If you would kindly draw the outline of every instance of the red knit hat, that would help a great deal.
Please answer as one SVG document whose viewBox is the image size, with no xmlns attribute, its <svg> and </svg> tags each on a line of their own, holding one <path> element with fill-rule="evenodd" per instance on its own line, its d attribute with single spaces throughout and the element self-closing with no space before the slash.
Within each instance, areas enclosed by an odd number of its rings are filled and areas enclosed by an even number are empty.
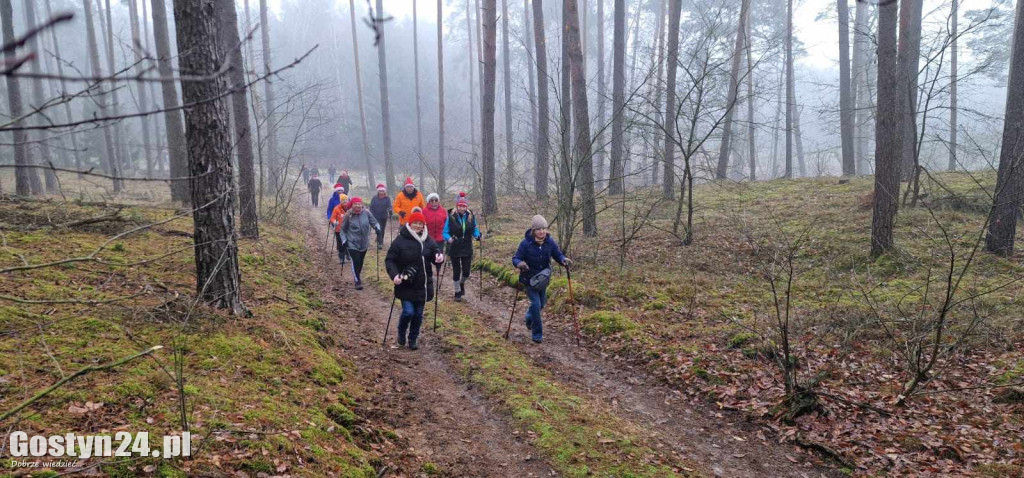
<svg viewBox="0 0 1024 478">
<path fill-rule="evenodd" d="M 465 192 L 460 192 L 458 198 L 456 202 L 456 205 L 468 205 L 468 203 Z"/>
<path fill-rule="evenodd" d="M 361 197 L 352 197 L 349 202 L 349 204 L 350 206 L 355 204 L 358 203 L 363 203 L 363 199 L 362 201 Z"/>
<path fill-rule="evenodd" d="M 405 180 L 404 186 L 415 186 L 413 179 L 411 177 L 407 177 L 406 182 Z"/>
<path fill-rule="evenodd" d="M 340 191 L 344 191 L 344 187 L 342 184 L 338 183 L 336 183 L 333 188 L 334 191 L 336 192 Z"/>
<path fill-rule="evenodd" d="M 426 223 L 426 219 L 422 212 L 416 211 L 410 214 L 406 224 L 410 224 L 416 222 Z"/>
<path fill-rule="evenodd" d="M 386 188 L 384 184 L 383 183 L 380 183 L 376 186 L 376 190 L 379 191 L 385 191 L 386 193 Z"/>
</svg>

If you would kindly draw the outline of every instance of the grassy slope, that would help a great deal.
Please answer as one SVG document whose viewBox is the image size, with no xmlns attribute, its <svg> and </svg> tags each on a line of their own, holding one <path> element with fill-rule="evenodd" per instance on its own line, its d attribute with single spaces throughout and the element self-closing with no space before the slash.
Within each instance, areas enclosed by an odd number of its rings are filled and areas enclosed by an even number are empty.
<svg viewBox="0 0 1024 478">
<path fill-rule="evenodd" d="M 193 461 L 142 459 L 108 462 L 101 467 L 110 476 L 136 476 L 150 464 L 158 467 L 155 473 L 166 476 L 225 473 L 235 469 L 255 473 L 306 475 L 375 476 L 371 454 L 358 448 L 349 429 L 358 418 L 346 407 L 361 392 L 345 380 L 352 367 L 327 351 L 331 340 L 321 332 L 330 311 L 324 310 L 312 287 L 305 287 L 307 264 L 302 233 L 264 224 L 261 242 L 242 241 L 240 250 L 245 302 L 253 314 L 251 318 L 229 317 L 198 307 L 184 323 L 192 304 L 194 282 L 191 249 L 156 262 L 132 267 L 106 267 L 94 264 L 78 264 L 0 275 L 0 291 L 27 299 L 81 298 L 95 300 L 145 292 L 134 300 L 105 305 L 26 305 L 0 301 L 0 410 L 7 410 L 61 377 L 85 366 L 121 358 L 158 344 L 166 346 L 153 357 L 134 361 L 115 370 L 89 374 L 66 385 L 24 411 L 14 429 L 43 434 L 149 431 L 152 437 L 180 432 L 175 385 L 168 371 L 173 371 L 172 349 L 176 343 L 184 346 L 190 423 L 199 455 Z M 5 230 L 6 247 L 0 248 L 0 262 L 4 267 L 21 264 L 20 255 L 33 264 L 88 253 L 113 233 L 173 215 L 172 209 L 134 208 L 121 211 L 122 220 L 73 229 Z M 191 217 L 185 217 L 116 242 L 99 257 L 114 263 L 130 263 L 190 246 Z M 0 224 L 60 223 L 104 214 L 96 207 L 12 203 L 0 200 Z M 86 402 L 103 403 L 98 409 L 84 413 L 69 412 L 72 406 L 82 407 Z"/>
<path fill-rule="evenodd" d="M 938 281 L 946 258 L 940 223 L 949 232 L 961 262 L 968 254 L 985 220 L 985 193 L 967 175 L 942 175 L 939 179 L 959 196 L 953 197 L 928 181 L 925 188 L 936 215 L 924 208 L 902 209 L 895 237 L 901 251 L 873 260 L 868 257 L 872 179 L 863 177 L 841 185 L 831 179 L 698 186 L 695 196 L 695 242 L 687 248 L 667 233 L 675 207 L 665 204 L 656 210 L 654 225 L 646 227 L 628 251 L 621 269 L 616 241 L 621 226 L 618 205 L 601 213 L 599 239 L 576 238 L 573 255 L 578 265 L 574 281 L 585 332 L 601 347 L 616 357 L 640 362 L 667 379 L 710 394 L 722 407 L 741 409 L 758 416 L 768 415 L 782 393 L 774 362 L 764 358 L 772 339 L 771 295 L 754 250 L 794 239 L 806 229 L 808 238 L 796 258 L 798 276 L 793 288 L 794 325 L 803 381 L 816 377 L 827 392 L 886 407 L 906 378 L 895 365 L 899 361 L 861 292 L 865 290 L 883 314 L 919 303 L 928 276 Z M 829 417 L 803 417 L 783 432 L 830 445 L 865 471 L 912 469 L 940 458 L 936 468 L 962 472 L 965 464 L 977 471 L 998 473 L 1021 465 L 1024 423 L 1019 406 L 994 404 L 992 389 L 958 394 L 922 396 L 890 420 L 828 401 Z M 980 253 L 964 281 L 961 296 L 1000 287 L 974 304 L 986 319 L 967 340 L 966 359 L 944 368 L 938 388 L 1007 383 L 1021 377 L 1021 307 L 1017 299 L 1024 291 L 1022 263 Z M 491 217 L 484 269 L 513 284 L 509 259 L 534 211 L 522 209 L 523 202 L 507 202 L 501 217 Z M 568 326 L 563 275 L 554 280 L 550 323 Z M 955 308 L 951 322 L 955 330 L 963 327 L 972 312 L 968 307 Z M 956 436 L 943 431 L 959 421 L 962 427 Z M 991 187 L 994 177 L 982 176 L 981 185 Z M 851 424 L 856 429 L 836 433 Z M 626 204 L 629 213 L 637 204 Z"/>
</svg>

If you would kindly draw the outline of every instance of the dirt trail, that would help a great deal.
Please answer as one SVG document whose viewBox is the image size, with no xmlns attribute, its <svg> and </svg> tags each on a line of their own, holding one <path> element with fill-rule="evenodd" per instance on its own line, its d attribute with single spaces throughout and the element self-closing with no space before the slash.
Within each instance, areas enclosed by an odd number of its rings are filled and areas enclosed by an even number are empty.
<svg viewBox="0 0 1024 478">
<path fill-rule="evenodd" d="M 584 395 L 607 406 L 649 433 L 649 437 L 670 447 L 672 452 L 678 456 L 706 466 L 706 470 L 718 476 L 762 478 L 766 476 L 777 477 L 843 476 L 839 471 L 816 463 L 809 463 L 807 455 L 771 439 L 772 431 L 746 421 L 739 413 L 721 412 L 706 403 L 692 403 L 687 396 L 637 368 L 608 360 L 585 346 L 577 347 L 572 332 L 546 322 L 544 343 L 540 345 L 533 344 L 522 320 L 529 301 L 521 294 L 509 338 L 527 353 L 537 365 L 548 370 L 565 383 L 580 390 Z M 503 335 L 507 327 L 514 290 L 499 285 L 491 277 L 485 277 L 481 294 L 477 271 L 471 280 L 464 305 Z M 450 278 L 442 283 L 441 300 L 451 300 Z"/>
<path fill-rule="evenodd" d="M 556 475 L 539 452 L 512 430 L 478 393 L 466 386 L 446 362 L 426 323 L 420 341 L 422 346 L 417 352 L 393 347 L 394 330 L 390 335 L 388 348 L 381 347 L 382 334 L 388 318 L 390 303 L 369 285 L 362 292 L 352 289 L 351 269 L 347 265 L 344 280 L 338 280 L 339 268 L 335 253 L 323 253 L 324 235 L 322 220 L 318 209 L 306 213 L 307 244 L 318 266 L 318 285 L 325 302 L 336 312 L 328 325 L 329 332 L 358 370 L 357 378 L 370 395 L 358 407 L 361 416 L 395 431 L 403 448 L 388 453 L 387 475 L 411 476 L 419 474 L 427 462 L 437 465 L 445 475 L 460 476 L 515 477 Z M 373 281 L 373 251 L 367 256 L 366 282 Z M 393 330 L 398 316 L 397 310 L 391 326 Z M 323 231 L 318 236 L 311 231 Z"/>
</svg>

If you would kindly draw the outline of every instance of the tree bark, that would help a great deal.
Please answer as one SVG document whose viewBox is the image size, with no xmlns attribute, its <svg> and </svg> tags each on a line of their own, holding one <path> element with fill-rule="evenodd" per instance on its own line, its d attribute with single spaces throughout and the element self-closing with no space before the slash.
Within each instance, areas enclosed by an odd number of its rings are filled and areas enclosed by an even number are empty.
<svg viewBox="0 0 1024 478">
<path fill-rule="evenodd" d="M 476 99 L 476 95 L 477 91 L 474 85 L 474 77 L 477 73 L 479 68 L 480 58 L 477 54 L 475 63 L 474 61 L 473 34 L 474 33 L 470 0 L 466 0 L 467 51 L 468 55 L 470 83 L 469 84 L 470 116 L 471 152 L 471 163 L 475 165 L 478 159 L 476 137 L 477 124 L 476 117 L 477 112 Z M 482 82 L 482 74 L 480 79 Z"/>
<path fill-rule="evenodd" d="M 856 174 L 856 165 L 854 155 L 854 125 L 851 81 L 850 64 L 849 23 L 849 12 L 847 0 L 837 0 L 839 39 L 840 99 L 840 117 L 842 164 L 842 175 L 851 176 Z"/>
<path fill-rule="evenodd" d="M 418 25 L 417 0 L 413 0 L 413 41 L 414 79 L 416 122 L 417 144 L 416 156 L 419 167 L 419 183 L 422 187 L 426 187 L 425 159 L 423 154 L 422 139 L 422 130 L 420 98 L 419 60 L 418 49 Z"/>
<path fill-rule="evenodd" d="M 609 192 L 613 195 L 624 194 L 622 165 L 623 159 L 623 144 L 625 89 L 625 74 L 624 70 L 625 56 L 625 0 L 614 0 L 613 27 L 613 91 L 612 95 L 613 111 L 611 146 Z"/>
<path fill-rule="evenodd" d="M 604 19 L 604 6 L 605 0 L 597 0 L 597 19 L 596 23 L 597 39 L 597 76 L 598 84 L 597 99 L 598 115 L 596 123 L 597 129 L 593 143 L 596 147 L 595 155 L 596 159 L 595 177 L 598 189 L 612 173 L 608 175 L 605 174 L 605 143 L 603 137 L 603 130 L 607 127 L 606 116 L 606 106 L 607 86 L 605 78 Z"/>
<path fill-rule="evenodd" d="M 83 6 L 85 17 L 87 40 L 92 75 L 98 77 L 104 76 L 103 70 L 100 60 L 99 48 L 94 24 L 91 0 L 83 0 Z M 115 145 L 112 133 L 112 127 L 103 127 L 104 147 L 105 145 L 104 168 L 106 173 L 116 178 L 121 177 L 121 171 L 114 150 Z M 96 87 L 95 101 L 101 117 L 107 117 L 105 85 L 101 82 Z M 122 191 L 122 181 L 118 179 L 113 179 L 113 191 L 116 195 Z"/>
<path fill-rule="evenodd" d="M 161 82 L 164 115 L 164 123 L 167 135 L 167 143 L 169 158 L 169 172 L 171 177 L 180 178 L 188 176 L 188 162 L 184 131 L 175 82 L 168 80 Z M 152 0 L 152 16 L 155 45 L 157 54 L 158 74 L 163 78 L 170 78 L 174 75 L 171 63 L 172 57 L 169 36 L 167 17 L 167 12 L 164 0 Z M 170 185 L 172 200 L 187 203 L 191 200 L 190 181 L 172 181 Z"/>
<path fill-rule="evenodd" d="M 901 144 L 903 133 L 898 127 L 901 122 L 901 95 L 907 94 L 907 88 L 901 82 L 901 75 L 897 75 L 897 6 L 896 2 L 879 5 L 878 40 L 878 61 L 876 133 L 874 206 L 871 235 L 871 255 L 876 256 L 886 252 L 893 247 L 893 230 L 897 213 L 900 184 Z"/>
<path fill-rule="evenodd" d="M 373 169 L 373 163 L 370 156 L 369 145 L 363 96 L 363 92 L 359 54 L 356 18 L 355 13 L 354 0 L 349 0 L 353 52 L 354 72 L 357 90 L 356 93 L 360 119 L 361 136 L 363 149 L 363 154 L 367 172 L 368 187 L 372 191 L 376 190 Z M 336 178 L 329 178 L 332 181 Z"/>
<path fill-rule="evenodd" d="M 186 110 L 185 117 L 192 201 L 196 208 L 193 212 L 197 296 L 208 304 L 239 314 L 244 311 L 241 301 L 241 283 L 237 257 L 232 186 L 233 175 L 230 152 L 231 148 L 226 99 L 209 100 L 225 92 L 225 81 L 221 78 L 212 81 L 196 82 L 181 82 L 183 103 L 195 105 Z M 186 52 L 179 57 L 180 71 L 185 75 L 209 75 L 216 72 L 224 56 L 217 38 L 218 25 L 214 2 L 227 0 L 174 0 L 174 11 L 178 51 Z"/>
<path fill-rule="evenodd" d="M 662 94 L 664 86 L 662 81 L 664 66 L 665 40 L 665 25 L 667 17 L 667 5 L 670 0 L 661 0 L 658 16 L 658 23 L 656 28 L 657 46 L 657 52 L 656 59 L 657 67 L 656 76 L 653 87 L 655 89 L 653 107 L 655 119 L 659 125 L 664 124 L 664 115 L 661 114 L 660 109 L 662 102 Z M 659 177 L 659 173 L 664 164 L 664 157 L 662 157 L 662 164 L 658 164 L 657 158 L 654 159 L 654 167 L 652 167 L 651 179 L 651 183 L 657 185 Z M 657 126 L 653 128 L 654 145 L 663 144 L 665 131 L 661 131 L 661 126 Z"/>
<path fill-rule="evenodd" d="M 795 103 L 795 96 L 793 80 L 793 60 L 792 45 L 793 27 L 792 23 L 793 13 L 793 0 L 787 0 L 787 10 L 786 31 L 784 43 L 785 53 L 784 59 L 786 72 L 786 99 L 785 122 L 785 145 L 786 153 L 785 174 L 784 176 L 787 180 L 793 178 L 793 127 Z"/>
<path fill-rule="evenodd" d="M 75 169 L 82 171 L 83 166 L 79 149 L 77 134 L 72 131 L 68 133 L 71 143 Z M 64 79 L 63 66 L 61 60 L 54 60 L 55 70 L 59 77 L 60 95 L 63 96 L 68 94 L 66 83 Z M 53 51 L 53 56 L 59 59 L 61 56 L 60 44 L 54 27 L 49 30 Z M 65 115 L 68 122 L 74 121 L 70 102 L 64 102 Z M 47 17 L 52 18 L 53 16 L 50 0 L 46 0 L 45 5 Z"/>
<path fill-rule="evenodd" d="M 49 139 L 46 130 L 40 130 L 28 137 L 34 136 L 36 141 L 35 148 L 38 154 L 29 156 L 37 158 L 36 163 L 45 167 L 51 166 L 53 160 L 50 149 L 47 143 Z M 42 51 L 39 45 L 39 36 L 35 35 L 29 39 L 28 46 L 33 51 L 40 52 L 36 59 L 29 62 L 31 72 L 38 75 L 42 73 L 41 67 L 43 62 Z M 45 101 L 42 79 L 37 77 L 32 80 L 33 105 L 29 105 L 34 109 L 42 107 Z M 59 189 L 57 177 L 52 169 L 44 169 L 45 191 L 48 194 L 57 194 Z M 27 28 L 37 25 L 35 13 L 35 0 L 25 0 L 25 24 Z M 45 126 L 44 114 L 35 114 L 34 123 L 39 126 Z"/>
<path fill-rule="evenodd" d="M 748 131 L 747 135 L 749 162 L 749 181 L 757 181 L 756 126 L 755 117 L 754 75 L 752 53 L 752 9 L 747 7 L 746 29 L 744 33 L 747 67 L 747 111 Z"/>
<path fill-rule="evenodd" d="M 377 46 L 381 111 L 381 118 L 383 133 L 383 144 L 385 168 L 385 185 L 389 191 L 396 191 L 394 170 L 391 143 L 390 107 L 389 103 L 387 66 L 384 21 L 375 22 L 378 29 L 377 33 L 379 38 Z M 377 17 L 384 18 L 382 0 L 377 0 Z"/>
<path fill-rule="evenodd" d="M 868 91 L 867 86 L 868 82 L 869 44 L 871 40 L 869 31 L 868 6 L 866 2 L 858 1 L 856 5 L 854 25 L 853 64 L 852 70 L 853 76 L 853 85 L 851 102 L 855 110 L 854 133 L 854 154 L 858 174 L 868 174 L 870 170 L 867 160 L 867 123 L 870 117 Z"/>
<path fill-rule="evenodd" d="M 738 26 L 736 32 L 732 59 L 725 118 L 723 122 L 722 137 L 716 172 L 716 179 L 723 179 L 727 178 L 731 147 L 732 123 L 739 90 L 739 74 L 746 29 L 747 12 L 749 8 L 750 0 L 743 0 L 740 7 Z"/>
<path fill-rule="evenodd" d="M 664 133 L 664 163 L 663 196 L 667 199 L 671 200 L 675 198 L 675 181 L 674 141 L 671 135 L 674 135 L 677 110 L 675 88 L 678 62 L 679 40 L 679 28 L 681 12 L 681 0 L 669 0 L 670 8 L 668 30 L 668 54 Z"/>
<path fill-rule="evenodd" d="M 901 118 L 898 127 L 902 130 L 903 138 L 901 144 L 902 152 L 901 179 L 906 180 L 911 180 L 915 174 L 917 161 L 917 139 L 916 120 L 917 86 L 920 52 L 922 14 L 923 4 L 922 0 L 901 0 L 899 19 L 900 24 L 898 50 L 898 73 L 901 77 L 900 82 L 906 84 L 907 93 L 900 98 L 902 105 Z"/>
<path fill-rule="evenodd" d="M 16 168 L 15 172 L 16 194 L 20 196 L 28 196 L 33 194 L 30 175 L 36 174 L 36 170 L 30 167 L 30 162 L 27 149 L 28 134 L 25 130 L 12 130 L 14 156 Z M 8 74 L 5 78 L 7 89 L 6 93 L 9 109 L 10 118 L 20 118 L 23 114 L 19 79 L 15 76 Z M 11 44 L 15 39 L 13 23 L 13 8 L 10 0 L 0 0 L 0 20 L 4 44 Z M 15 50 L 4 52 L 4 61 L 13 62 L 16 58 Z M 17 121 L 14 125 L 20 125 L 22 121 Z"/>
<path fill-rule="evenodd" d="M 484 0 L 481 22 L 483 27 L 483 62 L 484 74 L 482 80 L 482 117 L 481 121 L 482 131 L 481 137 L 483 165 L 483 214 L 492 214 L 497 212 L 497 207 L 495 177 L 495 104 L 496 70 L 496 17 L 497 13 L 496 0 Z"/>
<path fill-rule="evenodd" d="M 129 0 L 129 12 L 133 42 L 132 46 L 133 56 L 135 63 L 136 74 L 141 75 L 144 70 L 143 55 L 141 50 L 142 40 L 136 0 Z M 146 177 L 154 177 L 155 167 L 154 152 L 151 147 L 151 133 L 149 116 L 142 116 L 140 119 L 146 167 Z M 145 82 L 136 82 L 136 87 L 140 111 L 149 111 L 148 89 Z"/>
<path fill-rule="evenodd" d="M 438 126 L 439 130 L 438 149 L 438 175 L 436 185 L 436 189 L 442 197 L 445 195 L 446 188 L 445 175 L 445 120 L 444 75 L 443 44 L 443 0 L 437 0 L 437 47 L 438 83 L 438 112 L 439 118 Z"/>
<path fill-rule="evenodd" d="M 238 25 L 236 8 L 234 0 L 214 0 L 218 24 L 218 40 L 225 57 L 222 61 L 230 62 L 228 78 L 231 89 L 231 106 L 234 116 L 234 138 L 239 170 L 238 185 L 238 196 L 240 215 L 240 233 L 243 238 L 258 238 L 259 234 L 254 165 L 254 155 L 250 127 L 247 98 L 247 91 Z"/>
<path fill-rule="evenodd" d="M 275 193 L 283 185 L 279 182 L 284 176 L 278 155 L 276 127 L 277 127 L 276 110 L 276 101 L 270 77 L 272 57 L 270 42 L 268 9 L 266 0 L 260 0 L 260 22 L 263 71 L 266 78 L 263 82 L 264 88 L 264 108 L 267 136 L 265 154 L 266 160 L 270 170 L 269 178 L 271 183 L 271 188 Z"/>
<path fill-rule="evenodd" d="M 538 108 L 538 129 L 536 141 L 535 156 L 534 186 L 537 199 L 548 199 L 548 174 L 550 167 L 549 157 L 550 153 L 550 116 L 548 76 L 548 69 L 543 11 L 543 0 L 533 0 L 534 40 L 536 52 Z"/>
<path fill-rule="evenodd" d="M 513 144 L 512 113 L 512 102 L 511 89 L 512 91 L 510 64 L 510 50 L 507 0 L 502 0 L 502 40 L 503 68 L 504 118 L 505 127 L 506 159 L 505 166 L 510 186 L 514 184 L 515 164 L 515 157 Z M 509 188 L 508 193 L 514 193 L 513 189 Z"/>
<path fill-rule="evenodd" d="M 1000 158 L 993 206 L 990 214 L 986 239 L 986 250 L 1001 256 L 1010 257 L 1014 252 L 1017 220 L 1024 202 L 1024 135 L 1024 2 L 1017 2 L 1010 65 Z"/>
<path fill-rule="evenodd" d="M 528 99 L 530 110 L 530 140 L 528 144 L 536 144 L 537 140 L 537 109 L 536 80 L 534 68 L 534 47 L 533 33 L 530 22 L 530 11 L 529 0 L 524 0 L 523 21 L 523 37 L 525 44 L 525 57 L 528 74 Z"/>
<path fill-rule="evenodd" d="M 166 172 L 165 163 L 163 156 L 163 139 L 166 134 L 166 130 L 161 127 L 161 115 L 153 115 L 153 135 L 155 139 L 154 149 L 153 153 L 157 169 L 161 175 Z M 141 0 L 142 6 L 142 13 L 140 18 L 143 35 L 142 43 L 144 51 L 149 52 L 153 51 L 150 47 L 150 39 L 148 5 L 148 0 Z M 147 82 L 147 88 L 155 110 L 162 110 L 162 105 L 158 105 L 158 97 L 156 91 L 156 86 L 154 82 Z M 150 60 L 148 67 L 153 68 L 154 63 Z"/>
<path fill-rule="evenodd" d="M 123 134 L 123 127 L 119 121 L 113 124 L 113 137 L 115 149 L 115 160 L 118 164 L 121 171 L 126 176 L 133 173 L 135 168 L 127 147 L 127 136 Z M 113 35 L 112 12 L 110 0 L 105 0 L 105 11 L 106 23 L 104 24 L 101 17 L 101 26 L 106 29 L 107 66 L 111 75 L 117 72 Z M 111 111 L 113 116 L 118 117 L 121 113 L 121 108 L 118 82 L 110 81 Z M 100 2 L 97 1 L 97 8 Z"/>
<path fill-rule="evenodd" d="M 561 95 L 559 107 L 560 151 L 560 171 L 558 185 L 558 202 L 560 235 L 559 240 L 566 250 L 570 247 L 576 221 L 576 213 L 574 205 L 576 184 L 578 179 L 573 160 L 571 127 L 572 121 L 572 96 L 569 49 L 567 37 L 568 23 L 567 0 L 561 0 L 562 6 L 560 22 L 560 48 L 561 52 L 560 79 L 560 91 Z"/>
<path fill-rule="evenodd" d="M 565 32 L 569 52 L 572 95 L 573 122 L 575 135 L 575 155 L 578 162 L 578 183 L 582 191 L 583 232 L 586 237 L 597 237 L 595 185 L 593 163 L 593 140 L 591 136 L 585 72 L 579 25 L 579 17 L 576 0 L 565 0 L 567 22 Z"/>
<path fill-rule="evenodd" d="M 950 120 L 949 145 L 948 143 L 949 152 L 948 171 L 956 171 L 958 163 L 957 155 L 958 141 L 957 137 L 958 131 L 958 100 L 957 96 L 958 70 L 958 14 L 959 0 L 952 0 L 951 11 L 951 34 L 952 40 L 950 48 Z"/>
</svg>

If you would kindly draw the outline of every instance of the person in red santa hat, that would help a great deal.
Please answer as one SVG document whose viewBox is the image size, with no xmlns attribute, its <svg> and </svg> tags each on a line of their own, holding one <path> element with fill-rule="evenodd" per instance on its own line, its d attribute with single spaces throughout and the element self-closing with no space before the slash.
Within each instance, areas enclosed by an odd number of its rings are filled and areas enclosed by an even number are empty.
<svg viewBox="0 0 1024 478">
<path fill-rule="evenodd" d="M 426 203 L 422 194 L 416 187 L 411 177 L 408 177 L 405 182 L 402 191 L 397 194 L 393 204 L 393 210 L 399 217 L 399 224 L 404 226 L 407 222 L 407 216 L 412 213 L 413 209 L 417 207 L 422 210 L 426 207 Z"/>
<path fill-rule="evenodd" d="M 448 252 L 452 266 L 455 295 L 455 301 L 460 302 L 465 293 L 465 284 L 470 277 L 473 252 L 472 239 L 480 240 L 482 236 L 478 228 L 474 213 L 469 210 L 465 192 L 460 192 L 455 208 L 449 211 L 442 233 L 442 240 L 448 244 Z"/>
<path fill-rule="evenodd" d="M 376 194 L 371 200 L 369 208 L 376 221 L 380 226 L 380 233 L 378 233 L 376 239 L 377 249 L 380 250 L 383 246 L 384 232 L 387 226 L 388 220 L 391 214 L 392 206 L 391 198 L 387 194 L 386 187 L 382 182 L 376 185 Z"/>
</svg>

